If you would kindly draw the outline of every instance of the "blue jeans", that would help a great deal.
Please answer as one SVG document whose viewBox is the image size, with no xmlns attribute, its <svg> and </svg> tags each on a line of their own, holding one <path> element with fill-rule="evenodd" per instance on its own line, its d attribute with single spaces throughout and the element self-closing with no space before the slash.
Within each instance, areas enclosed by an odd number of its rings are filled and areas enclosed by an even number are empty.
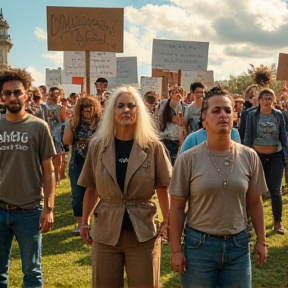
<svg viewBox="0 0 288 288">
<path fill-rule="evenodd" d="M 39 228 L 39 221 L 42 209 L 42 206 L 39 205 L 36 209 L 32 211 L 12 210 L 8 210 L 0 208 L 0 288 L 7 288 L 8 276 L 8 267 L 13 237 L 15 236 L 19 245 L 22 264 L 22 270 L 24 275 L 23 280 L 23 287 L 35 288 L 42 287 L 41 258 L 41 234 Z"/>
<path fill-rule="evenodd" d="M 182 277 L 182 282 L 183 288 L 213 288 L 217 287 L 226 288 L 251 288 L 251 266 L 249 250 L 249 234 L 244 230 L 235 236 L 228 239 L 220 238 L 186 227 L 185 229 L 184 242 L 184 253 L 187 262 L 186 271 Z"/>
<path fill-rule="evenodd" d="M 78 185 L 77 182 L 81 172 L 84 164 L 85 158 L 84 158 L 80 161 L 76 159 L 75 158 L 73 165 L 69 164 L 69 175 L 71 188 L 72 198 L 72 206 L 74 217 L 82 217 L 83 207 L 83 201 L 86 190 L 86 188 Z"/>
<path fill-rule="evenodd" d="M 273 216 L 275 222 L 277 221 L 282 222 L 282 203 L 281 184 L 285 165 L 284 164 L 285 160 L 284 159 L 284 153 L 281 149 L 281 151 L 275 153 L 267 154 L 257 153 L 261 161 L 265 175 L 266 182 L 271 196 L 271 200 Z"/>
</svg>

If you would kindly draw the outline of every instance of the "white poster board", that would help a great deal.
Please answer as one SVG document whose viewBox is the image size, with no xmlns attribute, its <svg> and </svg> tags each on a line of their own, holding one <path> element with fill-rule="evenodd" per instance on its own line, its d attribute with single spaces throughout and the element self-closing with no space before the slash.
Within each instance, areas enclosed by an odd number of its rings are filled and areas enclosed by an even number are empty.
<svg viewBox="0 0 288 288">
<path fill-rule="evenodd" d="M 214 83 L 214 75 L 213 71 L 181 71 L 181 86 L 188 92 L 190 91 L 190 87 L 191 83 L 198 81 L 203 83 L 204 84 L 206 88 L 212 88 L 212 87 Z"/>
<path fill-rule="evenodd" d="M 46 68 L 46 86 L 49 87 L 48 89 L 53 86 L 56 86 L 61 85 L 61 68 L 55 69 Z"/>
<path fill-rule="evenodd" d="M 62 84 L 61 86 L 63 89 L 65 93 L 65 98 L 69 98 L 70 94 L 73 93 L 81 93 L 81 85 L 75 84 Z"/>
<path fill-rule="evenodd" d="M 102 52 L 90 51 L 90 78 L 97 78 L 102 77 L 107 79 L 110 77 L 116 77 L 117 70 L 116 63 L 116 53 L 112 52 Z M 85 51 L 64 51 L 64 73 L 65 77 L 69 76 L 70 77 L 85 77 Z"/>
<path fill-rule="evenodd" d="M 146 92 L 151 91 L 155 92 L 157 95 L 161 95 L 162 93 L 162 77 L 141 77 L 141 92 L 143 96 Z"/>
<path fill-rule="evenodd" d="M 195 71 L 206 71 L 208 66 L 208 56 L 209 42 L 180 41 L 172 40 L 153 39 L 152 58 L 152 68 L 172 70 Z"/>
<path fill-rule="evenodd" d="M 110 77 L 108 80 L 108 88 L 109 90 L 114 87 L 116 87 L 127 84 L 127 85 L 132 84 L 138 84 L 138 74 L 137 61 L 137 57 L 116 57 L 117 69 L 117 77 Z"/>
</svg>

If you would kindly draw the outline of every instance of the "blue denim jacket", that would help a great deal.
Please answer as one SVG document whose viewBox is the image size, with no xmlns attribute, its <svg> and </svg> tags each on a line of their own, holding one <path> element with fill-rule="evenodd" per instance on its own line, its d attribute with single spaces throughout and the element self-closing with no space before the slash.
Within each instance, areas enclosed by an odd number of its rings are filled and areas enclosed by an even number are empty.
<svg viewBox="0 0 288 288">
<path fill-rule="evenodd" d="M 251 111 L 247 116 L 245 134 L 243 144 L 247 146 L 252 148 L 256 137 L 257 131 L 257 124 L 259 120 L 260 109 L 258 106 L 258 109 Z M 285 127 L 285 121 L 282 112 L 278 110 L 274 109 L 272 109 L 272 114 L 274 115 L 276 124 L 279 128 L 279 137 L 285 157 L 285 162 L 287 161 L 288 163 L 288 144 L 287 133 Z"/>
</svg>

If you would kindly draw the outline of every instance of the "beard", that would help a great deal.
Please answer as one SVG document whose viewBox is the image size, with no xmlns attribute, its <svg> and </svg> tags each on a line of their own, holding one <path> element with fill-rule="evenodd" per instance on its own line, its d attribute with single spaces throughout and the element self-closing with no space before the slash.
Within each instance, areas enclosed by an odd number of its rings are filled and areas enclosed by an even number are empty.
<svg viewBox="0 0 288 288">
<path fill-rule="evenodd" d="M 20 112 L 22 108 L 24 104 L 23 104 L 19 101 L 15 102 L 13 102 L 13 104 L 11 106 L 9 105 L 6 106 L 6 109 L 11 113 L 15 114 L 19 112 L 19 110 Z"/>
</svg>

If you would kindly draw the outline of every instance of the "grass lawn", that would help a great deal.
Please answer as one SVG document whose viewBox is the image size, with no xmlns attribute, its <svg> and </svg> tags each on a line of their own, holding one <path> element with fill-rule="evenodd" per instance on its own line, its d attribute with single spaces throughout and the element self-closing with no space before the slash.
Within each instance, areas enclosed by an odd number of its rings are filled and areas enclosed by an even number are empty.
<svg viewBox="0 0 288 288">
<path fill-rule="evenodd" d="M 72 212 L 69 180 L 65 178 L 57 189 L 56 194 L 55 226 L 53 230 L 47 234 L 43 236 L 42 262 L 43 266 L 43 278 L 46 288 L 64 287 L 65 288 L 79 288 L 90 287 L 91 275 L 91 247 L 84 244 L 79 236 L 74 236 L 72 232 L 74 227 L 74 220 Z M 273 225 L 270 199 L 264 200 L 265 212 L 266 234 L 269 245 L 267 262 L 261 268 L 255 268 L 256 259 L 252 256 L 253 287 L 258 288 L 266 287 L 273 288 L 288 288 L 288 196 L 284 190 L 283 203 L 283 224 L 287 231 L 284 236 L 275 234 L 272 229 Z M 170 252 L 169 245 L 162 245 L 161 274 L 161 281 L 164 288 L 176 288 L 181 287 L 178 274 L 174 273 L 170 267 Z M 13 246 L 10 264 L 10 268 L 9 287 L 21 287 L 22 279 L 21 264 L 18 246 L 16 241 L 13 241 Z"/>
</svg>

